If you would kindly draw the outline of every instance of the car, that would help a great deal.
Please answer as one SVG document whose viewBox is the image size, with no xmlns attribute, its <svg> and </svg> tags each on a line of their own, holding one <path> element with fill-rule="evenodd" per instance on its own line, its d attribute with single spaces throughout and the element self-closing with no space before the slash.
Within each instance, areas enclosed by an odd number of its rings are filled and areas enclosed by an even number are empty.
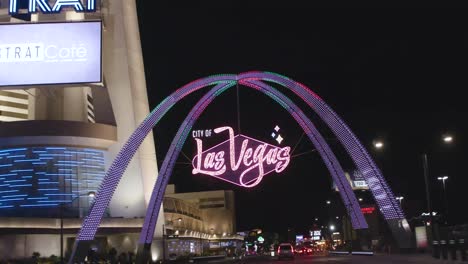
<svg viewBox="0 0 468 264">
<path fill-rule="evenodd" d="M 297 246 L 295 249 L 295 254 L 298 255 L 311 255 L 313 253 L 313 249 L 310 247 L 304 246 L 300 245 L 302 246 Z"/>
<path fill-rule="evenodd" d="M 278 247 L 278 259 L 286 258 L 290 258 L 293 259 L 295 255 L 294 252 L 294 250 L 292 244 L 288 243 L 281 243 Z"/>
<path fill-rule="evenodd" d="M 306 255 L 312 255 L 314 251 L 314 249 L 313 248 L 309 246 L 310 247 L 305 246 L 301 249 L 303 250 L 303 254 Z"/>
<path fill-rule="evenodd" d="M 296 248 L 294 250 L 295 254 L 298 255 L 305 255 L 306 253 L 307 252 L 305 247 L 303 246 L 296 246 Z"/>
</svg>

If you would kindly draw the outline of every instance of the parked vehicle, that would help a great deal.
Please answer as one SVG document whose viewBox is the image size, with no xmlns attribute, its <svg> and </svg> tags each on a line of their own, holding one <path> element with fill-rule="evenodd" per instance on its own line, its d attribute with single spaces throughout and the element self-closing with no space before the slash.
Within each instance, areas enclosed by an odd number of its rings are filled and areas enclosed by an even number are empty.
<svg viewBox="0 0 468 264">
<path fill-rule="evenodd" d="M 290 258 L 293 259 L 295 255 L 293 247 L 290 243 L 281 243 L 278 248 L 278 259 L 286 258 Z"/>
</svg>

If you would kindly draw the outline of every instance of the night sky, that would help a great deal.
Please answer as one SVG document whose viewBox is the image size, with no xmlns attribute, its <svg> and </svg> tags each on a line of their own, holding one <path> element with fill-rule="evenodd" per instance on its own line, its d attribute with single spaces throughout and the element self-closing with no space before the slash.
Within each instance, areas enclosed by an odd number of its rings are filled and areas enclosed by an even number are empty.
<svg viewBox="0 0 468 264">
<path fill-rule="evenodd" d="M 151 109 L 177 88 L 196 79 L 219 73 L 237 73 L 254 70 L 277 72 L 305 84 L 325 100 L 345 121 L 374 157 L 395 194 L 404 196 L 403 207 L 409 218 L 426 211 L 425 193 L 421 154 L 428 153 L 432 195 L 435 211 L 443 212 L 442 185 L 436 178 L 442 175 L 449 175 L 447 186 L 451 223 L 468 222 L 468 213 L 465 206 L 467 177 L 465 168 L 467 140 L 467 112 L 465 90 L 468 86 L 468 39 L 466 15 L 459 11 L 428 9 L 327 9 L 261 8 L 253 6 L 240 6 L 228 1 L 222 8 L 209 8 L 199 1 L 188 6 L 167 6 L 159 1 L 138 1 L 142 43 L 150 103 Z M 281 145 L 296 146 L 290 166 L 281 174 L 272 173 L 266 176 L 260 185 L 252 189 L 244 189 L 204 175 L 192 175 L 190 161 L 181 154 L 170 182 L 175 184 L 178 192 L 225 189 L 236 192 L 237 231 L 255 228 L 281 232 L 289 227 L 305 231 L 318 216 L 325 225 L 334 214 L 340 215 L 337 196 L 331 189 L 331 178 L 320 157 L 306 137 L 299 141 L 303 132 L 286 111 L 266 96 L 241 86 L 239 92 L 240 108 L 236 104 L 236 89 L 231 89 L 210 105 L 193 129 L 206 129 L 229 125 L 245 134 L 272 144 L 276 142 L 269 136 L 277 124 L 285 140 Z M 183 119 L 204 92 L 197 92 L 172 109 L 155 129 L 155 135 L 158 164 L 161 164 L 171 141 Z M 323 134 L 346 170 L 354 169 L 352 163 L 324 123 L 296 97 L 285 89 L 280 89 L 301 107 Z M 194 140 L 189 137 L 182 152 L 191 159 L 196 151 Z M 455 137 L 451 146 L 442 144 L 442 135 L 448 131 Z M 376 152 L 372 147 L 372 141 L 378 138 L 385 142 L 385 148 Z M 332 199 L 335 211 L 325 208 L 326 199 Z M 369 197 L 362 193 L 367 203 L 373 203 Z M 237 119 L 237 109 L 240 114 L 240 125 Z"/>
</svg>

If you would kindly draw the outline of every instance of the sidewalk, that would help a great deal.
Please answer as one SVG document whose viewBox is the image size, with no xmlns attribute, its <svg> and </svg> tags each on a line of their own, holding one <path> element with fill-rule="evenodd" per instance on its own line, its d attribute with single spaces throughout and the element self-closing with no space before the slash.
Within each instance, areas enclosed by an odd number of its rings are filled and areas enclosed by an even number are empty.
<svg viewBox="0 0 468 264">
<path fill-rule="evenodd" d="M 417 263 L 440 264 L 448 263 L 452 264 L 468 264 L 468 261 L 462 262 L 461 260 L 451 261 L 453 260 L 434 259 L 431 255 L 422 253 L 423 254 L 393 254 L 377 253 L 372 257 L 368 258 L 375 258 L 375 263 L 386 263 L 388 260 L 391 263 Z"/>
</svg>

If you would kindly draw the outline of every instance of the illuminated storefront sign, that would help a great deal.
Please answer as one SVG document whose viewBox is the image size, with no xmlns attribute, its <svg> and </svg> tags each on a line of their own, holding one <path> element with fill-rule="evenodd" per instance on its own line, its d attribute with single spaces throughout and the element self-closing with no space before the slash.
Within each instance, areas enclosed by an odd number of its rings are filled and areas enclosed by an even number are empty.
<svg viewBox="0 0 468 264">
<path fill-rule="evenodd" d="M 312 230 L 314 231 L 310 231 L 310 235 L 312 240 L 315 241 L 320 240 L 321 238 L 321 231 L 319 230 Z"/>
<path fill-rule="evenodd" d="M 96 21 L 59 23 L 13 24 L 0 24 L 0 86 L 35 85 L 78 83 L 96 83 L 101 82 L 101 22 Z"/>
<path fill-rule="evenodd" d="M 362 208 L 361 209 L 362 213 L 365 214 L 371 214 L 375 211 L 375 207 L 364 207 Z"/>
<path fill-rule="evenodd" d="M 296 243 L 299 243 L 303 241 L 304 239 L 303 235 L 296 235 Z"/>
<path fill-rule="evenodd" d="M 195 138 L 197 145 L 197 154 L 192 161 L 193 167 L 192 174 L 203 174 L 215 177 L 243 187 L 253 187 L 260 183 L 264 176 L 274 171 L 279 173 L 286 169 L 290 161 L 290 147 L 279 147 L 239 134 L 234 136 L 234 130 L 230 127 L 221 127 L 213 130 L 215 134 L 227 132 L 229 138 L 225 141 L 207 150 L 203 151 L 203 140 L 199 138 Z"/>
<path fill-rule="evenodd" d="M 417 226 L 419 227 L 415 227 L 415 232 L 416 242 L 417 248 L 427 248 L 428 244 L 428 240 L 426 227 L 424 226 Z"/>
<path fill-rule="evenodd" d="M 57 13 L 61 12 L 63 8 L 71 8 L 78 12 L 96 12 L 96 0 L 87 0 L 84 6 L 81 0 L 57 0 L 53 6 L 49 5 L 48 0 L 28 0 L 28 13 L 36 13 L 39 11 L 45 14 L 52 13 Z M 9 7 L 9 14 L 17 14 L 20 8 L 19 3 L 22 0 L 10 0 Z"/>
</svg>

